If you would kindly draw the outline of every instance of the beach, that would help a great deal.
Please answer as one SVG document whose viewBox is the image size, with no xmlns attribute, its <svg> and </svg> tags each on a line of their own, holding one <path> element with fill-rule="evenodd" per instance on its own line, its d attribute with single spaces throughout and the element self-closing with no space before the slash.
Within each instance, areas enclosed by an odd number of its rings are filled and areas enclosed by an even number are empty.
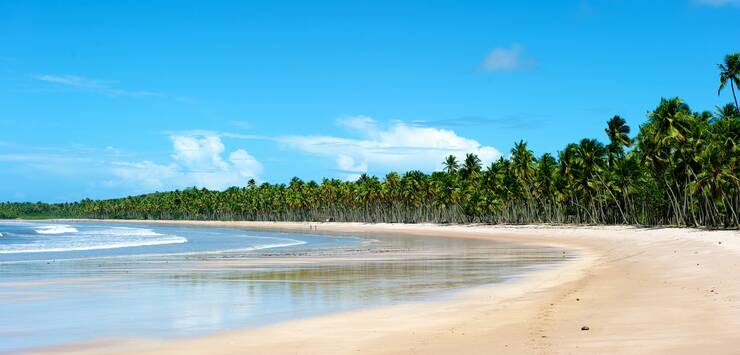
<svg viewBox="0 0 740 355">
<path fill-rule="evenodd" d="M 106 338 L 48 348 L 48 352 L 63 353 L 246 353 L 296 354 L 345 353 L 385 354 L 414 353 L 434 354 L 457 353 L 489 354 L 494 353 L 652 353 L 693 354 L 699 352 L 716 354 L 735 353 L 740 344 L 740 280 L 736 276 L 740 254 L 740 233 L 736 231 L 712 231 L 676 228 L 644 228 L 626 227 L 411 225 L 395 224 L 159 221 L 165 223 L 303 231 L 310 229 L 328 233 L 374 233 L 436 237 L 471 238 L 563 247 L 580 252 L 580 257 L 507 284 L 472 288 L 447 299 L 370 308 L 283 322 L 265 327 L 226 331 L 215 334 L 179 339 Z"/>
</svg>

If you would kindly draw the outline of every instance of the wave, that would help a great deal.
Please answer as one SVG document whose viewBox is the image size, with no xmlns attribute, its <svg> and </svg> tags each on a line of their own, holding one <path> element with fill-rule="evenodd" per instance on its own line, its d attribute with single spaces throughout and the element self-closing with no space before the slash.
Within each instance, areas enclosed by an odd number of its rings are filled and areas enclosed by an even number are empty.
<svg viewBox="0 0 740 355">
<path fill-rule="evenodd" d="M 306 241 L 297 240 L 285 238 L 259 237 L 254 238 L 269 239 L 276 239 L 287 240 L 290 242 L 281 243 L 263 244 L 240 248 L 216 250 L 204 251 L 194 251 L 174 253 L 148 254 L 150 256 L 172 256 L 176 255 L 180 256 L 189 255 L 208 255 L 228 253 L 243 252 L 261 250 L 265 249 L 287 247 L 307 244 Z"/>
<path fill-rule="evenodd" d="M 34 231 L 19 238 L 20 242 L 8 244 L 0 244 L 0 254 L 39 253 L 81 251 L 124 248 L 187 243 L 187 239 L 182 236 L 161 234 L 146 228 L 116 227 L 107 227 L 91 229 L 84 227 L 81 231 L 71 225 L 63 224 L 45 224 L 41 225 L 35 224 L 29 229 Z"/>
<path fill-rule="evenodd" d="M 152 231 L 154 230 L 143 228 L 121 227 L 111 227 L 109 228 L 79 232 L 80 235 L 100 235 L 123 236 L 161 236 L 165 234 L 163 234 Z"/>
<path fill-rule="evenodd" d="M 306 244 L 307 242 L 299 240 L 287 239 L 285 240 L 290 240 L 289 242 L 257 245 L 252 246 L 244 248 L 233 249 L 221 251 L 217 251 L 214 253 L 229 252 L 250 251 L 274 248 L 286 247 Z"/>
<path fill-rule="evenodd" d="M 21 235 L 14 243 L 0 243 L 0 254 L 47 253 L 56 253 L 126 248 L 188 243 L 189 239 L 175 234 L 163 234 L 158 230 L 142 227 L 107 226 L 59 224 L 35 224 L 30 225 L 25 235 Z M 170 255 L 185 254 L 205 254 L 231 252 L 246 252 L 274 248 L 281 248 L 307 244 L 305 241 L 289 238 L 263 237 L 259 236 L 245 235 L 247 237 L 257 239 L 238 244 L 233 241 L 216 250 L 198 250 L 188 251 L 178 248 L 173 250 L 185 251 L 182 253 L 165 253 Z"/>
<path fill-rule="evenodd" d="M 39 234 L 55 234 L 74 233 L 79 231 L 77 229 L 69 225 L 49 225 L 45 226 L 40 226 L 34 229 L 35 232 Z"/>
<path fill-rule="evenodd" d="M 80 251 L 91 250 L 112 249 L 132 247 L 149 246 L 171 244 L 177 244 L 186 243 L 188 239 L 178 236 L 171 236 L 167 238 L 161 238 L 157 240 L 145 241 L 122 242 L 96 245 L 81 245 L 50 248 L 28 249 L 6 250 L 0 250 L 0 254 L 29 253 L 57 252 Z"/>
</svg>

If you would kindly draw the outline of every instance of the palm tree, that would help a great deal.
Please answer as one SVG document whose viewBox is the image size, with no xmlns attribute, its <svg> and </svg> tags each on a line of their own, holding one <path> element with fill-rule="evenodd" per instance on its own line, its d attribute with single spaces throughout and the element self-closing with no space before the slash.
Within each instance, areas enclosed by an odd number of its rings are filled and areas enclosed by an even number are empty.
<svg viewBox="0 0 740 355">
<path fill-rule="evenodd" d="M 459 167 L 459 164 L 456 157 L 453 155 L 449 155 L 445 160 L 443 163 L 444 168 L 445 166 L 445 171 L 449 174 L 455 173 Z"/>
<path fill-rule="evenodd" d="M 557 166 L 557 162 L 554 157 L 548 153 L 544 153 L 538 160 L 536 170 L 536 186 L 539 193 L 541 195 L 549 198 L 554 193 L 554 178 Z"/>
<path fill-rule="evenodd" d="M 525 188 L 531 180 L 532 170 L 533 172 L 534 155 L 532 151 L 528 149 L 527 142 L 520 140 L 514 147 L 511 151 L 512 162 L 515 174 L 525 185 Z"/>
<path fill-rule="evenodd" d="M 624 148 L 631 146 L 632 142 L 631 138 L 629 136 L 630 128 L 622 117 L 616 115 L 607 122 L 607 127 L 605 131 L 610 141 L 608 148 L 608 162 L 610 167 L 612 167 L 616 159 L 624 156 Z"/>
<path fill-rule="evenodd" d="M 729 81 L 735 103 L 736 108 L 740 109 L 735 92 L 735 86 L 740 86 L 740 53 L 734 53 L 726 56 L 725 55 L 724 64 L 718 64 L 720 71 L 720 85 L 718 91 L 718 96 Z"/>
<path fill-rule="evenodd" d="M 470 179 L 476 176 L 481 170 L 481 160 L 477 155 L 472 153 L 467 153 L 463 166 L 461 170 L 462 176 L 465 179 Z"/>
<path fill-rule="evenodd" d="M 612 170 L 618 188 L 621 192 L 625 210 L 627 215 L 629 215 L 631 220 L 627 222 L 638 223 L 638 215 L 633 202 L 630 197 L 630 194 L 635 190 L 641 176 L 642 172 L 635 154 L 631 153 L 624 157 L 620 158 L 616 160 Z"/>
<path fill-rule="evenodd" d="M 606 151 L 602 143 L 599 142 L 595 139 L 582 139 L 579 144 L 576 153 L 576 161 L 578 164 L 582 180 L 588 184 L 593 177 L 604 169 L 604 156 L 606 155 Z M 587 189 L 588 185 L 583 187 Z"/>
<path fill-rule="evenodd" d="M 599 220 L 599 214 L 603 214 L 600 204 L 598 211 L 595 202 L 601 202 L 598 195 L 598 187 L 602 187 L 603 181 L 600 175 L 604 168 L 606 150 L 603 144 L 594 139 L 588 139 L 584 138 L 580 142 L 576 150 L 575 161 L 577 169 L 577 185 L 578 191 L 585 195 L 587 202 L 591 203 L 590 210 L 586 210 L 590 215 L 592 223 L 597 223 Z"/>
<path fill-rule="evenodd" d="M 535 183 L 536 192 L 540 200 L 540 212 L 545 212 L 545 216 L 551 223 L 553 220 L 552 208 L 554 204 L 555 196 L 555 177 L 558 165 L 556 159 L 548 153 L 544 153 L 538 161 L 536 166 Z"/>
<path fill-rule="evenodd" d="M 703 115 L 695 115 L 688 106 L 679 97 L 670 99 L 662 99 L 657 108 L 648 114 L 648 122 L 641 127 L 637 139 L 642 161 L 652 170 L 653 177 L 664 185 L 667 199 L 671 203 L 672 209 L 671 215 L 675 223 L 684 224 L 686 220 L 688 203 L 687 184 L 694 174 L 691 168 L 695 164 L 693 151 L 700 147 L 700 140 L 696 133 L 701 134 L 700 126 L 709 123 Z"/>
<path fill-rule="evenodd" d="M 696 178 L 694 189 L 696 191 L 706 191 L 709 198 L 714 202 L 713 207 L 716 212 L 721 208 L 727 208 L 730 212 L 725 214 L 730 216 L 729 222 L 738 227 L 737 211 L 732 207 L 732 203 L 726 203 L 726 193 L 732 190 L 732 186 L 738 186 L 740 179 L 737 175 L 737 171 L 733 171 L 731 161 L 732 158 L 722 146 L 713 142 L 706 147 L 701 153 L 698 160 L 702 163 L 703 168 Z M 715 213 L 709 213 L 710 217 L 714 217 Z M 718 220 L 713 224 L 718 224 Z"/>
<path fill-rule="evenodd" d="M 715 115 L 718 120 L 727 120 L 734 119 L 740 116 L 740 109 L 730 103 L 729 103 L 721 107 L 717 107 L 717 112 Z"/>
<path fill-rule="evenodd" d="M 648 113 L 648 122 L 641 127 L 637 138 L 638 144 L 638 148 L 642 153 L 643 160 L 648 163 L 656 173 L 660 174 L 670 166 L 670 156 L 675 148 L 686 141 L 686 134 L 688 130 L 688 119 L 691 114 L 690 107 L 677 97 L 670 99 L 662 98 L 658 107 L 653 111 Z"/>
</svg>

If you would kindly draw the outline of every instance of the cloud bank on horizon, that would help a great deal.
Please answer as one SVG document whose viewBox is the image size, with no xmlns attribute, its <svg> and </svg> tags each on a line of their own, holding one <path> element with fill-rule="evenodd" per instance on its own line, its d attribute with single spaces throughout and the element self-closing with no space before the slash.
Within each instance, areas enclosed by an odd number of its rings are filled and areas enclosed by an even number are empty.
<svg viewBox="0 0 740 355">
<path fill-rule="evenodd" d="M 260 136 L 202 130 L 181 131 L 166 133 L 171 145 L 168 160 L 156 161 L 145 159 L 137 160 L 113 147 L 98 150 L 90 149 L 84 154 L 75 154 L 73 150 L 61 150 L 57 153 L 51 153 L 49 149 L 44 149 L 45 153 L 30 153 L 0 154 L 0 162 L 19 164 L 43 174 L 86 177 L 99 176 L 98 185 L 110 189 L 123 189 L 133 194 L 195 187 L 222 190 L 232 186 L 244 186 L 251 178 L 261 183 L 264 170 L 263 163 L 246 149 L 240 148 L 228 150 L 222 138 L 251 142 L 260 140 L 321 159 L 328 159 L 336 166 L 328 176 L 348 180 L 356 180 L 363 173 L 382 175 L 391 171 L 419 170 L 429 172 L 441 169 L 443 159 L 450 154 L 462 160 L 467 153 L 475 153 L 486 165 L 501 156 L 501 152 L 496 148 L 457 134 L 454 130 L 412 125 L 398 120 L 382 123 L 368 116 L 352 116 L 338 119 L 337 123 L 348 135 L 316 135 Z"/>
<path fill-rule="evenodd" d="M 333 158 L 337 163 L 337 168 L 345 179 L 354 180 L 371 168 L 375 171 L 399 171 L 414 170 L 431 171 L 440 169 L 443 159 L 450 154 L 462 159 L 468 153 L 473 153 L 479 156 L 484 163 L 491 162 L 502 155 L 495 147 L 484 145 L 473 139 L 463 137 L 451 130 L 410 125 L 400 121 L 393 121 L 383 125 L 371 117 L 361 116 L 340 118 L 337 123 L 357 136 L 353 138 L 317 135 L 313 136 L 289 136 L 281 137 L 277 140 L 290 147 L 314 155 Z"/>
<path fill-rule="evenodd" d="M 178 189 L 194 186 L 220 190 L 233 186 L 243 186 L 248 179 L 258 179 L 263 170 L 262 164 L 244 149 L 238 149 L 233 151 L 224 158 L 225 146 L 217 135 L 200 134 L 202 135 L 170 135 L 173 152 L 171 162 L 163 164 L 146 160 L 137 162 L 115 161 L 111 163 L 110 171 L 114 178 L 105 182 L 107 186 L 133 185 L 144 191 Z"/>
<path fill-rule="evenodd" d="M 221 137 L 251 140 L 257 139 L 269 141 L 299 152 L 321 158 L 328 158 L 335 162 L 334 176 L 346 180 L 356 180 L 362 173 L 416 170 L 428 172 L 440 169 L 443 159 L 450 154 L 462 160 L 467 153 L 473 153 L 479 156 L 484 163 L 489 163 L 502 155 L 496 148 L 484 145 L 473 139 L 462 137 L 451 130 L 428 127 L 419 127 L 400 121 L 393 121 L 383 124 L 368 116 L 352 116 L 338 119 L 337 124 L 347 130 L 352 137 L 320 135 L 296 135 L 269 137 L 197 130 L 171 133 L 169 137 L 172 143 L 171 162 L 157 163 L 148 160 L 138 161 L 112 161 L 110 171 L 115 178 L 106 181 L 107 186 L 135 186 L 141 191 L 183 188 L 194 186 L 221 190 L 233 186 L 243 186 L 248 179 L 262 180 L 263 164 L 244 149 L 237 149 L 226 155 L 226 149 Z"/>
</svg>

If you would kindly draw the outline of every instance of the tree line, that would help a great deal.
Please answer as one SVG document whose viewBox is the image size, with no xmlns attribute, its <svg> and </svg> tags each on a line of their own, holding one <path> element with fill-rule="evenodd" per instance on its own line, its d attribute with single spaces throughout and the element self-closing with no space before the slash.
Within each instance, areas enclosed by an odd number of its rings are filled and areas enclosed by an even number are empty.
<svg viewBox="0 0 740 355">
<path fill-rule="evenodd" d="M 740 85 L 740 54 L 736 53 L 726 57 L 720 68 L 720 92 L 729 85 L 735 102 L 710 111 L 695 112 L 680 98 L 661 99 L 634 137 L 622 116 L 614 116 L 606 122 L 607 144 L 588 138 L 567 145 L 555 155 L 545 153 L 537 157 L 524 140 L 515 144 L 508 157 L 502 157 L 485 167 L 475 154 L 467 154 L 462 162 L 452 155 L 443 160 L 444 170 L 427 174 L 420 171 L 390 172 L 383 179 L 365 174 L 355 181 L 323 179 L 320 183 L 293 178 L 288 184 L 257 183 L 251 179 L 245 187 L 232 187 L 222 191 L 193 188 L 112 199 L 53 204 L 39 203 L 0 203 L 0 218 L 66 217 L 77 218 L 258 220 L 263 221 L 336 221 L 414 223 L 425 222 L 448 223 L 554 223 L 668 225 L 738 228 L 740 207 L 740 172 L 737 143 L 740 137 L 740 111 L 735 94 L 735 86 Z"/>
</svg>

